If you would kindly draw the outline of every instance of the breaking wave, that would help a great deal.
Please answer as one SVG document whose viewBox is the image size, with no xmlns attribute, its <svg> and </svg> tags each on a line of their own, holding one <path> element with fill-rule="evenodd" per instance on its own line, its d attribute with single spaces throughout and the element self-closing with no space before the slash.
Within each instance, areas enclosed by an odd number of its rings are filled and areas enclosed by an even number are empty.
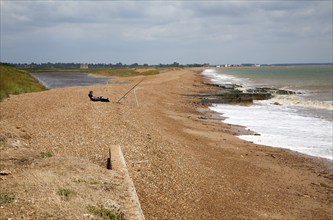
<svg viewBox="0 0 333 220">
<path fill-rule="evenodd" d="M 274 103 L 286 106 L 296 106 L 301 107 L 318 109 L 333 110 L 333 102 L 331 101 L 324 101 L 305 99 L 298 95 L 278 95 L 276 96 L 270 100 L 273 104 Z"/>
</svg>

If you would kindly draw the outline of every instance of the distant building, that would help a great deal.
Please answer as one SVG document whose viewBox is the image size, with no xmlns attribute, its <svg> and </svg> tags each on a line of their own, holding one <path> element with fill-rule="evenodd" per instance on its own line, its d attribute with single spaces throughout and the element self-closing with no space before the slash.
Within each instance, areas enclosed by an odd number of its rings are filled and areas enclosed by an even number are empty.
<svg viewBox="0 0 333 220">
<path fill-rule="evenodd" d="M 89 68 L 88 64 L 80 64 L 80 69 L 88 69 Z"/>
</svg>

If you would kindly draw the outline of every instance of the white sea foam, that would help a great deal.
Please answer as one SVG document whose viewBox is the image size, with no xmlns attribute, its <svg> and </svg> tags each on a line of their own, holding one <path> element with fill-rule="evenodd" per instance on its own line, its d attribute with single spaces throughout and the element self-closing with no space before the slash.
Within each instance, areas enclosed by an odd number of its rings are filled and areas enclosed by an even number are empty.
<svg viewBox="0 0 333 220">
<path fill-rule="evenodd" d="M 301 95 L 278 95 L 269 100 L 255 101 L 252 106 L 244 106 L 217 104 L 209 108 L 226 116 L 225 123 L 241 125 L 260 134 L 260 136 L 256 135 L 246 135 L 238 136 L 242 139 L 259 144 L 290 149 L 298 152 L 333 160 L 333 128 L 332 115 L 333 105 L 332 101 L 310 100 L 306 95 L 306 91 Z M 231 74 L 224 74 L 220 73 L 214 69 L 210 69 L 203 72 L 203 74 L 211 79 L 213 83 L 232 84 L 239 84 L 246 88 L 256 85 L 249 79 L 236 77 Z M 313 114 L 315 110 L 306 110 L 308 109 L 317 109 L 326 113 L 328 117 L 317 117 Z M 310 111 L 311 114 L 306 114 Z M 278 103 L 281 105 L 276 105 Z"/>
<path fill-rule="evenodd" d="M 225 122 L 227 123 L 241 125 L 260 134 L 260 136 L 254 135 L 246 135 L 238 136 L 242 139 L 256 143 L 276 147 L 286 148 L 313 156 L 317 156 L 330 159 L 333 159 L 332 139 L 333 129 L 332 122 L 323 119 L 300 116 L 293 109 L 283 106 L 269 105 L 259 102 L 254 105 L 246 107 L 247 106 L 225 105 L 215 105 L 210 108 L 226 117 Z"/>
<path fill-rule="evenodd" d="M 282 105 L 289 106 L 296 106 L 308 108 L 323 109 L 329 110 L 332 111 L 333 109 L 333 103 L 332 101 L 328 101 L 312 100 L 303 98 L 299 95 L 278 95 L 273 98 L 270 101 L 274 103 L 274 102 L 278 103 Z"/>
<path fill-rule="evenodd" d="M 207 69 L 203 71 L 202 74 L 207 77 L 214 83 L 219 84 L 219 83 L 226 84 L 235 84 L 243 86 L 244 87 L 239 89 L 244 89 L 250 86 L 251 84 L 250 80 L 246 78 L 241 78 L 235 77 L 229 74 L 222 74 L 218 72 L 214 69 Z"/>
</svg>

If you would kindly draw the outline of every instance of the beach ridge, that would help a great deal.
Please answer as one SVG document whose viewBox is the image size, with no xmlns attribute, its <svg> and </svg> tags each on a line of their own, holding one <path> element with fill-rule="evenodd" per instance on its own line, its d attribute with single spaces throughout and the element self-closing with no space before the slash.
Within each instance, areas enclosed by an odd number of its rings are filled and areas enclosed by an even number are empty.
<svg viewBox="0 0 333 220">
<path fill-rule="evenodd" d="M 257 145 L 238 139 L 235 135 L 246 131 L 240 127 L 232 126 L 221 122 L 219 117 L 203 105 L 197 97 L 187 95 L 201 93 L 217 89 L 205 83 L 205 78 L 200 74 L 204 68 L 179 68 L 166 71 L 157 75 L 114 79 L 118 81 L 127 81 L 129 84 L 115 84 L 55 89 L 42 92 L 13 96 L 0 103 L 1 169 L 9 170 L 11 174 L 0 178 L 1 193 L 15 193 L 15 176 L 33 168 L 37 155 L 42 152 L 52 151 L 57 157 L 69 157 L 79 158 L 104 169 L 109 147 L 116 144 L 122 146 L 128 170 L 136 188 L 145 219 L 228 219 L 232 218 L 273 219 L 333 219 L 333 213 L 333 182 L 332 161 L 308 156 L 287 150 Z M 7 156 L 21 150 L 31 151 L 31 163 L 22 165 L 8 160 Z M 97 94 L 110 98 L 111 103 L 99 103 L 91 102 L 87 95 L 90 90 Z M 114 102 L 144 78 L 146 79 L 119 104 Z M 5 217 L 10 217 L 11 210 L 18 208 L 14 203 L 4 204 Z M 18 191 L 21 197 L 27 196 L 24 191 Z M 27 213 L 20 211 L 16 217 Z M 23 207 L 28 204 L 16 202 Z M 71 207 L 67 210 L 69 216 Z"/>
</svg>

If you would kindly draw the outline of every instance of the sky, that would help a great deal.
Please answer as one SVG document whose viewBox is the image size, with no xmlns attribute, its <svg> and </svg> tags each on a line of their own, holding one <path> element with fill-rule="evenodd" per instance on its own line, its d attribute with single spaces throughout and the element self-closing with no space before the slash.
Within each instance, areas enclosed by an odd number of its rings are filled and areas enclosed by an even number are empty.
<svg viewBox="0 0 333 220">
<path fill-rule="evenodd" d="M 333 62 L 333 35 L 332 31 L 333 19 L 333 4 L 331 0 L 319 1 L 286 0 L 272 1 L 268 0 L 254 1 L 197 1 L 191 0 L 175 1 L 102 1 L 92 0 L 88 1 L 52 0 L 0 0 L 1 20 L 1 62 L 18 63 L 40 63 L 55 62 L 98 63 L 148 64 L 153 65 L 177 62 L 183 64 L 204 63 L 217 64 L 231 64 L 254 63 L 259 64 L 294 63 L 320 63 Z"/>
</svg>

